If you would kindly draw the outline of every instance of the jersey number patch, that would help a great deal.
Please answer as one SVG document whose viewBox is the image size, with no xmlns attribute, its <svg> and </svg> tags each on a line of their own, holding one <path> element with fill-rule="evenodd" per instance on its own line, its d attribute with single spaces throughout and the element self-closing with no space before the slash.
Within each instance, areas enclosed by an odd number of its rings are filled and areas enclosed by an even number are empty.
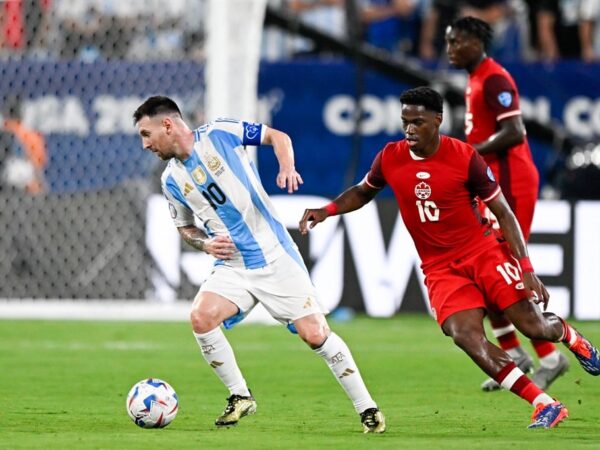
<svg viewBox="0 0 600 450">
<path fill-rule="evenodd" d="M 416 203 L 418 210 L 419 215 L 421 222 L 432 221 L 430 222 L 435 222 L 439 221 L 439 214 L 440 212 L 436 205 L 434 201 L 427 200 L 425 201 L 417 200 Z"/>
<path fill-rule="evenodd" d="M 467 112 L 465 115 L 465 133 L 467 136 L 470 135 L 473 129 L 473 113 Z"/>
<path fill-rule="evenodd" d="M 217 209 L 218 205 L 223 205 L 227 199 L 225 195 L 221 189 L 214 183 L 210 183 L 205 190 L 202 191 L 202 194 L 209 203 L 211 207 L 215 210 Z"/>
<path fill-rule="evenodd" d="M 517 282 L 521 280 L 518 268 L 514 265 L 509 262 L 506 262 L 501 265 L 496 265 L 496 269 L 502 276 L 507 284 L 511 285 L 514 281 Z"/>
</svg>

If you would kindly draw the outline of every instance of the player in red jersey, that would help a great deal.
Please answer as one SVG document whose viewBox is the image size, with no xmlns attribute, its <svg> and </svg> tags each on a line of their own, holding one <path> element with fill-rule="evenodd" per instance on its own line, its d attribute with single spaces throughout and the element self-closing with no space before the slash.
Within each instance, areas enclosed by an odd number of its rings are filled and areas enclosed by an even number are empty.
<svg viewBox="0 0 600 450">
<path fill-rule="evenodd" d="M 600 375 L 600 356 L 598 350 L 562 319 L 551 312 L 543 312 L 528 299 L 530 295 L 547 307 L 548 293 L 535 274 L 529 261 L 525 242 L 517 221 L 491 171 L 482 158 L 473 147 L 456 139 L 439 135 L 439 128 L 442 121 L 442 97 L 435 91 L 425 87 L 407 90 L 401 95 L 403 128 L 406 136 L 404 140 L 387 144 L 376 156 L 371 168 L 363 181 L 347 190 L 323 208 L 306 210 L 300 222 L 302 235 L 329 216 L 354 211 L 371 201 L 387 184 L 393 190 L 403 219 L 421 258 L 432 311 L 444 333 L 452 338 L 457 346 L 464 350 L 480 368 L 502 386 L 534 405 L 535 409 L 530 428 L 551 428 L 569 415 L 563 404 L 555 400 L 533 383 L 516 365 L 507 353 L 487 340 L 482 322 L 486 310 L 499 310 L 504 312 L 521 332 L 529 337 L 565 343 L 575 355 L 585 370 L 593 375 Z M 489 225 L 482 222 L 474 202 L 476 197 L 482 199 L 496 216 L 507 242 L 499 243 Z"/>
<path fill-rule="evenodd" d="M 446 36 L 448 58 L 451 64 L 468 71 L 469 77 L 465 95 L 466 99 L 465 129 L 466 139 L 482 156 L 491 169 L 519 223 L 524 236 L 528 241 L 538 193 L 539 175 L 532 158 L 521 116 L 518 90 L 510 74 L 500 65 L 485 54 L 492 38 L 492 28 L 484 21 L 471 17 L 464 17 L 454 21 L 447 31 Z M 557 350 L 554 343 L 532 339 L 532 345 L 540 361 L 540 367 L 533 373 L 533 381 L 544 390 L 557 378 L 568 370 L 569 362 L 566 356 Z M 522 370 L 527 372 L 533 368 L 533 360 L 522 347 L 513 325 L 504 315 L 490 312 L 489 316 L 494 334 L 497 338 L 501 347 L 508 353 Z M 492 378 L 482 384 L 483 391 L 491 391 L 501 388 Z M 488 209 L 482 201 L 480 205 L 483 214 L 496 225 L 495 219 L 490 216 Z"/>
</svg>

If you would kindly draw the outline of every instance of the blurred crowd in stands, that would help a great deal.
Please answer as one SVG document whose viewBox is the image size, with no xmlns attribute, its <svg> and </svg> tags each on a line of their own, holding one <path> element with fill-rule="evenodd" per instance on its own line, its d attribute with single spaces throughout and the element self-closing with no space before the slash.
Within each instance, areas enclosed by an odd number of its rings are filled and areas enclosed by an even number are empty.
<svg viewBox="0 0 600 450">
<path fill-rule="evenodd" d="M 27 0 L 0 1 L 0 53 L 3 57 L 26 54 L 37 58 L 80 59 L 89 61 L 94 59 L 167 60 L 189 58 L 201 59 L 203 40 L 203 11 L 205 4 L 204 0 Z"/>
<path fill-rule="evenodd" d="M 600 58 L 600 0 L 354 0 L 350 8 L 347 0 L 268 0 L 269 4 L 328 34 L 344 39 L 348 36 L 349 20 L 356 21 L 364 40 L 395 55 L 411 56 L 427 60 L 443 60 L 444 32 L 449 22 L 458 16 L 469 15 L 478 17 L 493 25 L 496 40 L 490 54 L 502 60 L 539 60 L 551 62 L 561 59 L 579 59 L 592 62 Z M 187 58 L 202 61 L 206 0 L 12 0 L 0 2 L 0 57 L 27 55 L 31 57 L 92 60 L 96 59 L 167 60 Z M 269 28 L 265 33 L 262 55 L 269 60 L 289 59 L 314 54 L 313 42 Z"/>
<path fill-rule="evenodd" d="M 491 24 L 495 33 L 494 47 L 490 51 L 496 57 L 503 60 L 540 60 L 550 62 L 562 59 L 581 59 L 585 61 L 594 61 L 600 59 L 600 0 L 356 0 L 358 4 L 358 14 L 364 40 L 372 45 L 389 50 L 392 54 L 413 56 L 426 60 L 437 60 L 444 57 L 444 35 L 447 25 L 457 17 L 469 15 L 477 17 Z M 271 3 L 287 9 L 298 15 L 302 20 L 339 37 L 344 37 L 348 28 L 346 21 L 348 14 L 345 0 L 272 0 Z M 306 52 L 306 41 L 303 46 L 288 47 L 286 52 L 272 53 L 273 59 Z"/>
</svg>

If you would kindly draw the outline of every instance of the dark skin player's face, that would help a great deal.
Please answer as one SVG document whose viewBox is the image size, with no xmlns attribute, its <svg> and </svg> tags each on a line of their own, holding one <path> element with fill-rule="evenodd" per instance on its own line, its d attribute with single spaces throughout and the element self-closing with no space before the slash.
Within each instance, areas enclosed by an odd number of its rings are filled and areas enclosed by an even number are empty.
<svg viewBox="0 0 600 450">
<path fill-rule="evenodd" d="M 446 41 L 446 47 L 449 63 L 458 68 L 465 69 L 471 72 L 479 63 L 483 59 L 485 55 L 482 43 L 475 37 L 461 30 L 456 30 L 448 26 L 445 37 Z"/>
<path fill-rule="evenodd" d="M 408 145 L 412 152 L 418 156 L 425 157 L 432 155 L 437 149 L 439 145 L 439 130 L 442 120 L 442 114 L 432 111 L 427 110 L 424 106 L 418 105 L 402 105 L 402 123 Z"/>
</svg>

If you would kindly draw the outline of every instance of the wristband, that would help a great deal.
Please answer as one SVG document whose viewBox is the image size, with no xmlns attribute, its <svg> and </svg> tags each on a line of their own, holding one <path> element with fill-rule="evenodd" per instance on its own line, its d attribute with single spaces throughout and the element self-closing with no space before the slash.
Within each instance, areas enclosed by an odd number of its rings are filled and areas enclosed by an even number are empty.
<svg viewBox="0 0 600 450">
<path fill-rule="evenodd" d="M 522 273 L 532 273 L 535 271 L 534 270 L 529 257 L 523 257 L 519 259 L 519 263 L 521 268 Z"/>
<path fill-rule="evenodd" d="M 327 204 L 324 208 L 329 216 L 332 216 L 337 215 L 338 211 L 338 207 L 334 202 L 330 202 L 332 203 Z"/>
</svg>

